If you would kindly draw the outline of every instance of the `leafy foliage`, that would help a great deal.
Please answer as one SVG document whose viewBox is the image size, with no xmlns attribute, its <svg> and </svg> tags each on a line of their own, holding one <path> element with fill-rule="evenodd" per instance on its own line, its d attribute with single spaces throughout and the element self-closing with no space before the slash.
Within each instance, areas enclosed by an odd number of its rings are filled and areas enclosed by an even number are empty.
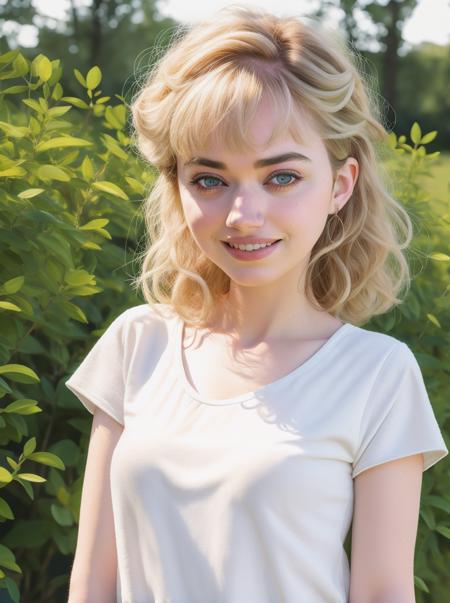
<svg viewBox="0 0 450 603">
<path fill-rule="evenodd" d="M 129 110 L 121 95 L 106 96 L 101 93 L 102 72 L 96 65 L 84 73 L 74 69 L 74 81 L 82 94 L 65 96 L 61 83 L 62 67 L 59 60 L 50 60 L 42 54 L 29 61 L 17 49 L 0 56 L 0 177 L 3 192 L 0 198 L 0 333 L 0 490 L 0 585 L 13 601 L 53 602 L 66 600 L 68 579 L 76 543 L 81 491 L 91 418 L 63 384 L 111 320 L 127 307 L 141 303 L 127 286 L 127 247 L 134 254 L 143 235 L 141 204 L 154 180 L 154 174 L 130 152 L 127 130 Z M 427 155 L 425 146 L 435 138 L 436 132 L 423 135 L 417 122 L 410 131 L 411 144 L 391 133 L 385 166 L 394 174 L 395 194 L 407 206 L 421 230 L 415 240 L 415 253 L 428 263 L 416 277 L 406 303 L 384 317 L 378 317 L 368 328 L 391 332 L 411 345 L 419 358 L 440 425 L 444 427 L 450 412 L 445 393 L 449 388 L 448 358 L 443 354 L 450 340 L 442 325 L 449 325 L 448 288 L 448 256 L 443 244 L 448 238 L 449 219 L 448 204 L 426 196 L 420 184 L 436 154 Z M 418 603 L 424 602 L 423 593 L 432 593 L 426 600 L 443 601 L 448 593 L 450 498 L 448 483 L 443 480 L 445 462 L 425 473 L 415 568 Z"/>
<path fill-rule="evenodd" d="M 418 122 L 414 122 L 410 130 L 410 142 L 402 135 L 390 134 L 385 166 L 393 185 L 393 194 L 407 209 L 413 221 L 415 237 L 408 254 L 413 274 L 412 286 L 405 302 L 383 317 L 378 317 L 368 326 L 380 331 L 392 331 L 395 336 L 409 344 L 418 359 L 435 413 L 448 448 L 449 444 L 448 432 L 450 376 L 448 350 L 450 339 L 449 273 L 450 259 L 448 248 L 450 219 L 449 204 L 450 198 L 442 199 L 433 197 L 424 191 L 423 179 L 431 177 L 430 166 L 439 155 L 439 151 L 427 155 L 426 146 L 437 138 L 437 130 L 423 134 Z M 415 582 L 417 603 L 431 602 L 436 603 L 447 599 L 450 592 L 450 581 L 447 568 L 450 564 L 450 489 L 447 458 L 423 474 L 420 518 L 415 553 Z M 447 187 L 450 194 L 450 182 Z"/>
<path fill-rule="evenodd" d="M 55 595 L 67 587 L 69 562 L 75 548 L 83 472 L 91 419 L 63 383 L 112 318 L 125 308 L 141 302 L 126 285 L 126 245 L 133 255 L 143 232 L 139 205 L 154 176 L 128 149 L 130 140 L 126 132 L 128 110 L 122 98 L 103 96 L 99 88 L 103 75 L 96 65 L 84 75 L 75 71 L 81 98 L 66 97 L 60 82 L 61 64 L 42 55 L 29 62 L 16 50 L 0 56 L 0 77 L 4 85 L 0 93 L 0 178 L 3 192 L 0 198 L 0 333 L 0 488 L 4 488 L 0 501 L 0 584 L 14 601 L 19 601 L 19 585 L 24 601 L 55 601 Z M 65 565 L 62 572 L 49 565 Z M 16 562 L 15 550 L 20 553 L 21 563 Z"/>
</svg>

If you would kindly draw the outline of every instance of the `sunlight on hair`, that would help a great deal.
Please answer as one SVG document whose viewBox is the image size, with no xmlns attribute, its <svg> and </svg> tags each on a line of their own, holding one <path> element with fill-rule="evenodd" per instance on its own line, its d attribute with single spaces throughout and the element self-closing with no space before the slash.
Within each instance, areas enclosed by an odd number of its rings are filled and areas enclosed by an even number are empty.
<svg viewBox="0 0 450 603">
<path fill-rule="evenodd" d="M 133 284 L 141 289 L 148 303 L 169 303 L 188 324 L 202 326 L 207 322 L 217 301 L 229 288 L 229 277 L 200 252 L 184 220 L 177 185 L 177 157 L 189 158 L 197 150 L 206 146 L 212 137 L 218 137 L 232 150 L 241 151 L 252 147 L 247 129 L 260 103 L 267 98 L 279 118 L 267 144 L 286 131 L 301 145 L 303 133 L 296 117 L 305 118 L 323 139 L 333 172 L 350 156 L 358 160 L 360 173 L 351 198 L 340 211 L 338 220 L 330 220 L 312 250 L 306 276 L 306 293 L 312 303 L 345 321 L 359 325 L 403 302 L 400 294 L 408 291 L 411 278 L 404 251 L 412 240 L 412 222 L 405 209 L 390 193 L 390 183 L 380 164 L 381 155 L 387 135 L 376 96 L 362 70 L 362 59 L 348 48 L 338 33 L 323 29 L 312 20 L 294 16 L 279 17 L 260 9 L 232 6 L 219 11 L 212 17 L 189 28 L 184 25 L 174 32 L 170 47 L 149 72 L 132 102 L 133 141 L 142 157 L 160 172 L 144 207 L 148 241 L 142 256 L 142 271 Z"/>
</svg>

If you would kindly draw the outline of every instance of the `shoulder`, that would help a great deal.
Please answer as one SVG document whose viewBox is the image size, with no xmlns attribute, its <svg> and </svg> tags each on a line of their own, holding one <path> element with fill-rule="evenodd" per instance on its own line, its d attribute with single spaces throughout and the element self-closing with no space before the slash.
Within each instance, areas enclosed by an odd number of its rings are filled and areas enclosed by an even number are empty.
<svg viewBox="0 0 450 603">
<path fill-rule="evenodd" d="M 151 303 L 144 303 L 128 308 L 118 316 L 122 318 L 125 323 L 166 322 L 175 318 L 176 314 L 170 305 L 159 303 L 149 304 Z"/>
<path fill-rule="evenodd" d="M 350 325 L 346 331 L 338 351 L 339 357 L 343 362 L 340 367 L 363 379 L 366 384 L 379 386 L 380 382 L 386 380 L 385 386 L 390 382 L 400 384 L 400 380 L 408 373 L 413 374 L 418 377 L 420 372 L 420 368 L 415 356 L 408 344 L 395 336 Z"/>
<path fill-rule="evenodd" d="M 131 340 L 142 337 L 155 339 L 156 338 L 166 338 L 169 330 L 176 320 L 178 316 L 170 305 L 158 303 L 152 304 L 144 303 L 129 308 L 123 311 L 115 320 L 118 328 L 122 331 L 125 338 Z"/>
<path fill-rule="evenodd" d="M 406 362 L 414 359 L 414 355 L 408 345 L 400 339 L 392 335 L 366 329 L 353 325 L 349 325 L 347 332 L 346 349 L 350 351 L 352 355 L 357 357 L 361 355 L 371 358 L 372 360 L 376 358 L 382 362 L 389 360 L 389 362 L 393 361 Z"/>
</svg>

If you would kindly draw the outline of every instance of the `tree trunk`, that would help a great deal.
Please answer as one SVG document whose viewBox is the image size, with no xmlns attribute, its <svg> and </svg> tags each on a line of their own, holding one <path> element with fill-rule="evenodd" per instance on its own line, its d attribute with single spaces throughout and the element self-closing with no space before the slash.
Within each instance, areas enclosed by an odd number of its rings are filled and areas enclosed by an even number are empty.
<svg viewBox="0 0 450 603">
<path fill-rule="evenodd" d="M 389 0 L 385 10 L 389 13 L 389 18 L 387 28 L 387 33 L 384 40 L 386 48 L 383 59 L 384 67 L 383 71 L 384 75 L 384 96 L 391 106 L 395 109 L 396 103 L 398 64 L 398 52 L 400 41 L 400 36 L 398 27 L 400 12 L 400 7 L 397 0 Z"/>
<path fill-rule="evenodd" d="M 102 31 L 100 14 L 101 6 L 104 0 L 93 0 L 92 11 L 92 18 L 91 41 L 91 56 L 90 58 L 91 66 L 98 65 L 100 64 L 101 51 L 102 43 Z"/>
</svg>

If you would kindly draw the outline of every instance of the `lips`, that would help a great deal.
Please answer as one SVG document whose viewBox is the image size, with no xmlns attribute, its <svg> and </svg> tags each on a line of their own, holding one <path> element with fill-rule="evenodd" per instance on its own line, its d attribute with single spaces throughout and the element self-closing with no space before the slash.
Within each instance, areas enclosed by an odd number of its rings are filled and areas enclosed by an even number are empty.
<svg viewBox="0 0 450 603">
<path fill-rule="evenodd" d="M 246 245 L 263 244 L 267 246 L 269 246 L 281 240 L 282 239 L 277 239 L 279 240 L 266 241 L 260 242 L 262 241 L 256 241 L 252 242 L 250 241 L 243 243 L 245 242 L 232 242 L 224 241 L 227 245 L 231 247 L 234 246 L 231 244 L 238 245 Z"/>
<path fill-rule="evenodd" d="M 242 249 L 233 247 L 227 243 L 223 241 L 222 242 L 227 252 L 236 259 L 243 262 L 253 262 L 262 260 L 268 256 L 274 254 L 279 247 L 279 245 L 283 240 L 277 240 L 271 244 L 260 248 L 249 250 Z"/>
</svg>

